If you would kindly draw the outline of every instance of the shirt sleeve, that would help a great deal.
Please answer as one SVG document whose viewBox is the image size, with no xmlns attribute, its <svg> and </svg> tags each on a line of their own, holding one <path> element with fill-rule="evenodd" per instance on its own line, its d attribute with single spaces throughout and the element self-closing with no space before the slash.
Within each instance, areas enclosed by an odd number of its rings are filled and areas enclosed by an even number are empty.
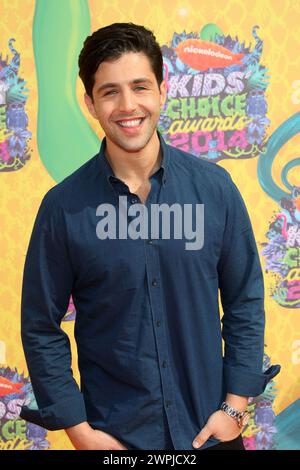
<svg viewBox="0 0 300 470">
<path fill-rule="evenodd" d="M 44 197 L 39 208 L 33 228 L 26 256 L 23 275 L 21 306 L 21 334 L 23 347 L 37 407 L 23 406 L 19 417 L 50 430 L 64 429 L 86 421 L 86 412 L 83 396 L 73 376 L 71 365 L 71 357 L 70 342 L 66 333 L 60 328 L 60 324 L 67 310 L 74 280 L 74 271 L 68 253 L 68 246 L 66 242 L 66 230 L 63 212 L 57 203 L 51 189 Z"/>
<path fill-rule="evenodd" d="M 280 372 L 280 365 L 273 365 L 263 372 L 264 339 L 265 321 L 263 276 L 255 240 L 249 216 L 244 202 L 236 186 L 229 175 L 229 183 L 224 200 L 226 207 L 226 221 L 221 254 L 218 265 L 219 285 L 223 314 L 221 321 L 222 325 L 222 336 L 224 340 L 224 348 L 223 369 L 226 392 L 242 396 L 253 397 L 260 395 L 265 389 L 268 382 Z"/>
</svg>

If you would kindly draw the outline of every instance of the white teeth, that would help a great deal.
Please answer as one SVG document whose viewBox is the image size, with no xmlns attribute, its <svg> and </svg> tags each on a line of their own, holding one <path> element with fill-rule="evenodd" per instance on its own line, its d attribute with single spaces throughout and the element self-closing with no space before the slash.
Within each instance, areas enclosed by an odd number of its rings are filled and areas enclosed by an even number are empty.
<svg viewBox="0 0 300 470">
<path fill-rule="evenodd" d="M 138 119 L 136 120 L 126 121 L 122 121 L 118 122 L 118 124 L 124 127 L 132 127 L 137 126 L 141 123 L 142 119 Z"/>
</svg>

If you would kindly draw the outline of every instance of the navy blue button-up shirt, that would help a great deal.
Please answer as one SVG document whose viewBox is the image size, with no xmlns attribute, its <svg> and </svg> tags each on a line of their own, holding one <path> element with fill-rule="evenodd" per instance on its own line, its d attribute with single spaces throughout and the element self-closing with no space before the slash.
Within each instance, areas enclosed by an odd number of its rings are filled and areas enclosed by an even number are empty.
<svg viewBox="0 0 300 470">
<path fill-rule="evenodd" d="M 34 393 L 38 407 L 22 406 L 21 417 L 51 430 L 63 429 L 87 421 L 92 427 L 113 435 L 129 448 L 144 449 L 164 449 L 167 427 L 174 449 L 194 449 L 192 442 L 211 414 L 217 410 L 228 393 L 244 396 L 257 396 L 263 392 L 269 380 L 279 373 L 280 366 L 276 365 L 262 372 L 265 322 L 263 277 L 251 224 L 244 202 L 229 173 L 220 166 L 203 160 L 166 144 L 158 130 L 162 154 L 161 167 L 150 177 L 151 189 L 144 206 L 150 210 L 152 204 L 204 205 L 204 220 L 202 226 L 204 242 L 200 250 L 186 249 L 187 238 L 172 236 L 173 222 L 170 238 L 163 236 L 160 226 L 157 237 L 98 238 L 96 229 L 100 219 L 98 205 L 109 204 L 115 208 L 118 227 L 119 196 L 126 196 L 128 207 L 141 202 L 137 195 L 131 193 L 127 185 L 115 176 L 105 156 L 106 138 L 102 141 L 100 151 L 76 171 L 48 191 L 42 201 L 34 224 L 24 267 L 21 313 L 23 346 Z M 60 326 L 67 309 L 71 293 L 76 309 L 75 334 L 81 383 L 79 387 L 72 375 L 69 339 Z M 201 449 L 219 443 L 212 436 Z M 218 291 L 222 304 L 223 314 L 220 321 Z M 134 218 L 127 213 L 127 223 Z"/>
</svg>

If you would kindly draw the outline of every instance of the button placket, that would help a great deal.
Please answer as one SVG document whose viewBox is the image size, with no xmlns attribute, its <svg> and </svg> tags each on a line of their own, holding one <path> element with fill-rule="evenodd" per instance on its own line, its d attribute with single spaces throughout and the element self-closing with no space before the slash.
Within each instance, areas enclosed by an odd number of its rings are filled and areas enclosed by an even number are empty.
<svg viewBox="0 0 300 470">
<path fill-rule="evenodd" d="M 158 364 L 161 378 L 162 390 L 162 399 L 167 419 L 170 423 L 173 435 L 180 435 L 179 424 L 175 406 L 171 406 L 174 401 L 174 392 L 170 367 L 166 367 L 169 363 L 168 352 L 168 346 L 165 329 L 165 314 L 162 294 L 160 272 L 159 249 L 159 238 L 154 244 L 152 239 L 147 239 L 144 244 L 146 259 L 146 270 L 149 289 L 148 288 L 151 315 L 153 324 L 155 325 L 154 332 L 157 346 Z M 146 204 L 148 211 L 151 203 L 159 203 L 158 191 L 155 195 L 158 183 L 157 179 L 153 178 L 153 183 Z"/>
<path fill-rule="evenodd" d="M 154 333 L 156 338 L 158 359 L 159 368 L 162 382 L 162 386 L 163 400 L 167 417 L 171 424 L 173 433 L 179 432 L 178 418 L 176 414 L 176 409 L 171 405 L 174 401 L 174 393 L 172 385 L 172 378 L 170 375 L 170 368 L 166 366 L 169 364 L 168 355 L 168 349 L 164 324 L 164 319 L 154 319 L 161 316 L 164 311 L 161 294 L 160 284 L 159 267 L 159 260 L 157 251 L 151 249 L 151 245 L 145 243 L 146 259 L 146 267 L 149 286 L 149 297 L 153 321 L 156 326 Z"/>
</svg>

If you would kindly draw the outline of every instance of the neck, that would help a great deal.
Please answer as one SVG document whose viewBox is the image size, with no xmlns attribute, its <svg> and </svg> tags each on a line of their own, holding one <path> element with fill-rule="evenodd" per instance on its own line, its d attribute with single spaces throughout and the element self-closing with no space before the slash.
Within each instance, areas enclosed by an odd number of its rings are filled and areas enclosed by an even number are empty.
<svg viewBox="0 0 300 470">
<path fill-rule="evenodd" d="M 114 144 L 111 140 L 107 140 L 105 151 L 105 155 L 116 177 L 125 181 L 147 181 L 153 173 L 154 173 L 159 169 L 162 158 L 159 138 L 156 131 L 146 146 L 142 149 L 136 152 L 128 152 Z"/>
</svg>

